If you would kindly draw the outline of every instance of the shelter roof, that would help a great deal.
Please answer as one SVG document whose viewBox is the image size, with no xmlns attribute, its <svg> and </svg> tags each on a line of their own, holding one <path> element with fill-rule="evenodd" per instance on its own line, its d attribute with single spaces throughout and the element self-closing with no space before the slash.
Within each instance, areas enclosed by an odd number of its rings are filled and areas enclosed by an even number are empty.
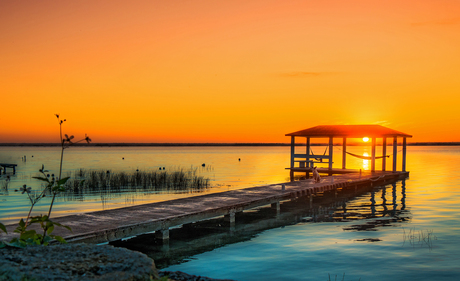
<svg viewBox="0 0 460 281">
<path fill-rule="evenodd" d="M 413 136 L 379 125 L 322 125 L 291 133 L 285 135 L 287 136 L 293 136 L 316 137 L 345 137 L 349 138 L 376 137 L 411 137 Z"/>
</svg>

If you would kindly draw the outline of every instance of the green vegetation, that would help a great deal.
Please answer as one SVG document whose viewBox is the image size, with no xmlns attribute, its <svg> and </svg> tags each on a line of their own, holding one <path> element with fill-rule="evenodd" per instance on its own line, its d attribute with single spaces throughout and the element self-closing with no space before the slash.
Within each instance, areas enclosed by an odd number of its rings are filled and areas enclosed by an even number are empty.
<svg viewBox="0 0 460 281">
<path fill-rule="evenodd" d="M 57 195 L 66 190 L 65 186 L 70 177 L 61 178 L 64 150 L 74 144 L 85 141 L 88 143 L 91 141 L 89 137 L 85 136 L 85 138 L 76 142 L 72 141 L 75 136 L 62 135 L 62 125 L 66 120 L 61 120 L 58 114 L 56 114 L 59 124 L 60 129 L 61 151 L 60 168 L 58 177 L 50 176 L 44 166 L 39 170 L 41 176 L 32 177 L 36 179 L 45 182 L 45 187 L 40 193 L 32 193 L 32 188 L 25 185 L 18 190 L 27 195 L 31 203 L 31 205 L 26 220 L 22 219 L 19 221 L 18 226 L 13 232 L 19 233 L 19 238 L 15 237 L 8 243 L 0 241 L 0 249 L 6 246 L 21 247 L 25 247 L 28 245 L 48 245 L 50 241 L 55 240 L 61 243 L 67 243 L 62 237 L 51 234 L 56 226 L 63 227 L 71 231 L 70 227 L 54 222 L 50 219 L 54 202 Z M 31 216 L 34 206 L 42 199 L 49 195 L 53 196 L 52 197 L 47 216 L 42 214 L 36 216 Z M 43 231 L 43 234 L 37 233 L 37 231 L 28 227 L 34 224 L 38 224 Z M 0 223 L 0 229 L 6 233 L 7 233 L 6 227 Z"/>
<path fill-rule="evenodd" d="M 193 168 L 186 170 L 181 168 L 177 170 L 169 171 L 162 170 L 160 171 L 136 171 L 131 173 L 123 172 L 116 172 L 101 170 L 90 170 L 80 169 L 71 175 L 73 179 L 68 181 L 65 186 L 68 192 L 81 193 L 103 192 L 158 191 L 190 190 L 205 189 L 209 187 L 209 179 L 197 175 L 197 169 Z"/>
</svg>

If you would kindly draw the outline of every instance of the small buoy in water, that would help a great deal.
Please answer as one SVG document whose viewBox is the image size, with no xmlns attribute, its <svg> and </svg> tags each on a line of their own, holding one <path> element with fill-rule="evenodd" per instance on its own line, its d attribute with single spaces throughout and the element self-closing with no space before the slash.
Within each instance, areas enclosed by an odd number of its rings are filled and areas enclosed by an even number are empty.
<svg viewBox="0 0 460 281">
<path fill-rule="evenodd" d="M 238 160 L 239 161 L 241 161 L 240 157 Z"/>
<path fill-rule="evenodd" d="M 162 170 L 161 166 L 160 168 L 159 166 L 159 170 Z"/>
<path fill-rule="evenodd" d="M 163 170 L 165 170 L 165 167 L 163 167 Z"/>
<path fill-rule="evenodd" d="M 139 172 L 139 169 L 136 169 L 136 172 Z"/>
<path fill-rule="evenodd" d="M 124 158 L 123 156 L 122 160 L 126 159 Z"/>
<path fill-rule="evenodd" d="M 205 163 L 204 164 L 203 162 L 202 167 L 205 167 Z"/>
</svg>

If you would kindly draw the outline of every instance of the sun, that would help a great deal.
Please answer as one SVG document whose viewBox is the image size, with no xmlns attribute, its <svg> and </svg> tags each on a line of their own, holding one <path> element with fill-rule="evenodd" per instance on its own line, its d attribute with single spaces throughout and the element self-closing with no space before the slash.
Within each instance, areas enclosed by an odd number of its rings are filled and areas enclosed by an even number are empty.
<svg viewBox="0 0 460 281">
<path fill-rule="evenodd" d="M 363 139 L 363 142 L 368 142 L 369 140 L 369 138 L 367 137 L 363 137 L 362 141 Z"/>
</svg>

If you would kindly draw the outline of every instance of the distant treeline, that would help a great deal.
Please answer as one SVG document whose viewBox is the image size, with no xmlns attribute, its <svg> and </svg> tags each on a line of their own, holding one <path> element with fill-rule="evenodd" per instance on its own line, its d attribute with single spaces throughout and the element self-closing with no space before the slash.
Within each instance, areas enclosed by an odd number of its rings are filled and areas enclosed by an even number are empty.
<svg viewBox="0 0 460 281">
<path fill-rule="evenodd" d="M 198 146 L 207 147 L 223 147 L 227 146 L 256 147 L 286 146 L 290 146 L 290 143 L 92 143 L 90 144 L 83 143 L 74 145 L 76 146 L 89 147 L 87 146 L 96 147 L 200 147 Z M 12 146 L 39 147 L 51 147 L 60 146 L 60 143 L 0 143 L 0 147 Z M 409 146 L 460 146 L 460 142 L 415 142 L 406 144 Z M 349 146 L 369 146 L 371 143 L 348 143 Z M 311 146 L 324 146 L 329 145 L 326 143 L 312 143 Z M 300 143 L 296 143 L 296 146 L 305 146 L 305 144 Z M 341 143 L 337 143 L 333 146 L 341 146 Z M 392 145 L 392 143 L 388 143 L 388 147 Z"/>
</svg>

